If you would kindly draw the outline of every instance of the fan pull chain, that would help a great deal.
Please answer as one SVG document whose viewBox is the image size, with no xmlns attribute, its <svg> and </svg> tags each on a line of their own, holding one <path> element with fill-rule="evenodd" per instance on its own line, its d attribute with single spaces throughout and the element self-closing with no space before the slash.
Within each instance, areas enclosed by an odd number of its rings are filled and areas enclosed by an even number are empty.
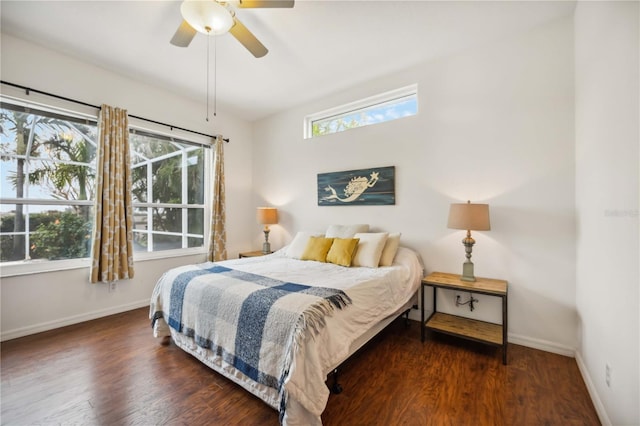
<svg viewBox="0 0 640 426">
<path fill-rule="evenodd" d="M 214 117 L 218 116 L 217 115 L 217 35 L 214 40 Z"/>
<path fill-rule="evenodd" d="M 210 51 L 210 36 L 211 35 L 207 34 L 207 41 L 206 64 L 206 121 L 209 122 L 209 75 L 210 61 L 209 57 Z"/>
<path fill-rule="evenodd" d="M 209 101 L 210 97 L 209 95 L 210 91 L 209 86 L 210 64 L 210 38 L 211 36 L 209 32 L 207 35 L 207 56 L 206 97 L 206 121 L 209 122 Z M 217 115 L 217 37 L 214 36 L 214 83 L 213 81 L 214 110 L 213 114 L 215 118 Z"/>
</svg>

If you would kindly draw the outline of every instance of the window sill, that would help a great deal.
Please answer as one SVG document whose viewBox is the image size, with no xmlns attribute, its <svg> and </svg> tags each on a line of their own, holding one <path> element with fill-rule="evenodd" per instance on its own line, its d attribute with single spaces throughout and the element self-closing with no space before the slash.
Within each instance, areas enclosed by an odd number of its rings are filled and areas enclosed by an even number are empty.
<svg viewBox="0 0 640 426">
<path fill-rule="evenodd" d="M 27 275 L 39 273 L 44 273 L 75 269 L 86 268 L 90 268 L 90 259 L 86 258 L 81 259 L 75 259 L 51 261 L 45 260 L 33 260 L 2 263 L 0 270 L 0 277 L 4 278 L 14 276 Z"/>
<path fill-rule="evenodd" d="M 91 260 L 87 257 L 82 259 L 74 259 L 50 261 L 46 260 L 36 260 L 12 262 L 8 262 L 0 264 L 0 278 L 4 278 L 16 276 L 28 275 L 86 268 L 88 270 L 91 264 Z M 134 263 L 143 262 L 161 259 L 199 255 L 201 254 L 206 255 L 206 249 L 202 248 L 191 248 L 187 249 L 183 249 L 154 252 L 134 253 Z"/>
</svg>

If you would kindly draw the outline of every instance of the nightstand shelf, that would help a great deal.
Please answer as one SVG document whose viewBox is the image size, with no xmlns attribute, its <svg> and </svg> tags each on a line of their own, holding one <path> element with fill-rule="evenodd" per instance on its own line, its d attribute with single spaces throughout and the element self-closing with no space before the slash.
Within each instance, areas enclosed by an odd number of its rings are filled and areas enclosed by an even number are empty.
<svg viewBox="0 0 640 426">
<path fill-rule="evenodd" d="M 475 282 L 461 281 L 460 275 L 454 274 L 435 272 L 422 279 L 421 340 L 425 340 L 425 330 L 430 330 L 494 346 L 500 346 L 503 350 L 503 364 L 507 365 L 507 291 L 508 285 L 507 281 L 485 278 L 477 278 Z M 437 311 L 436 298 L 436 292 L 437 288 L 466 292 L 472 294 L 482 294 L 502 298 L 502 324 L 496 324 Z M 425 297 L 426 287 L 433 287 L 433 312 L 425 321 Z"/>
<path fill-rule="evenodd" d="M 463 337 L 480 342 L 488 342 L 500 346 L 502 345 L 502 326 L 498 324 L 475 320 L 439 312 L 430 317 L 430 319 L 426 322 L 425 327 L 432 330 Z"/>
<path fill-rule="evenodd" d="M 271 254 L 273 252 L 265 253 L 264 253 L 260 250 L 256 251 L 244 252 L 239 253 L 239 258 L 257 257 L 262 256 L 267 254 Z"/>
</svg>

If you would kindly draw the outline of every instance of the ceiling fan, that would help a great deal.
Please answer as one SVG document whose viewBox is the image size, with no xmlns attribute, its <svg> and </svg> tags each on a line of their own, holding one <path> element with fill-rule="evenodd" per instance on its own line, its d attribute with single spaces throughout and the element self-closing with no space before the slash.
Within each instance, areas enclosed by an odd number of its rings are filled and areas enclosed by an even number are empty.
<svg viewBox="0 0 640 426">
<path fill-rule="evenodd" d="M 229 32 L 251 53 L 257 58 L 262 57 L 268 53 L 268 49 L 240 22 L 236 16 L 234 6 L 240 8 L 292 8 L 295 0 L 230 0 L 226 1 L 210 0 L 184 0 L 181 6 L 181 12 L 183 20 L 170 42 L 174 45 L 180 47 L 187 47 L 198 32 L 210 35 L 219 35 Z"/>
</svg>

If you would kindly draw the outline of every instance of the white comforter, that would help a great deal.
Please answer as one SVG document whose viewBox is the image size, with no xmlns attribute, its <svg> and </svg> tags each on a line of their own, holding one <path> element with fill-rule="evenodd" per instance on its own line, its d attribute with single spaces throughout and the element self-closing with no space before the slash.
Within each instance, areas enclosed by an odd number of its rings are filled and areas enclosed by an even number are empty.
<svg viewBox="0 0 640 426">
<path fill-rule="evenodd" d="M 327 374 L 348 356 L 352 343 L 377 323 L 395 313 L 413 297 L 418 289 L 423 270 L 417 255 L 408 248 L 399 247 L 393 266 L 376 268 L 356 267 L 347 268 L 328 263 L 296 260 L 286 257 L 284 249 L 267 256 L 230 260 L 218 263 L 235 269 L 285 281 L 343 290 L 354 302 L 348 308 L 337 311 L 327 319 L 326 326 L 316 337 L 308 337 L 293 356 L 290 372 L 284 383 L 288 396 L 283 424 L 291 426 L 298 425 L 321 425 L 320 415 L 324 411 L 329 395 L 325 382 Z M 258 385 L 219 359 L 210 351 L 199 347 L 189 338 L 169 329 L 163 321 L 157 321 L 153 335 L 160 337 L 171 334 L 176 344 L 210 367 L 236 382 L 278 410 L 278 394 L 271 388 Z"/>
</svg>

